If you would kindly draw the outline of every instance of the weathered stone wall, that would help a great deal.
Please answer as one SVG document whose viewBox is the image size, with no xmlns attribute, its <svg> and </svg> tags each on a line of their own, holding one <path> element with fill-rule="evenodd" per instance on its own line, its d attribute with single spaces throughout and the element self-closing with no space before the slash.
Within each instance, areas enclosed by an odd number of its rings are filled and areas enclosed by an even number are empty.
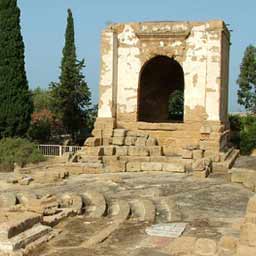
<svg viewBox="0 0 256 256">
<path fill-rule="evenodd" d="M 155 127 L 155 129 L 150 128 L 150 124 L 146 124 L 149 128 L 142 128 L 145 132 L 153 134 L 163 145 L 180 148 L 187 144 L 204 142 L 209 141 L 208 145 L 203 145 L 208 150 L 219 151 L 226 145 L 228 136 L 227 130 L 228 126 L 227 114 L 228 98 L 228 75 L 229 53 L 229 33 L 223 21 L 211 21 L 207 22 L 154 22 L 119 24 L 112 25 L 102 32 L 102 45 L 100 85 L 100 97 L 98 119 L 113 118 L 115 122 L 115 126 L 139 131 L 142 124 L 138 120 L 138 103 L 140 88 L 140 74 L 145 63 L 154 57 L 160 55 L 173 58 L 183 67 L 185 84 L 184 95 L 184 124 L 170 124 L 170 128 L 163 129 Z"/>
</svg>

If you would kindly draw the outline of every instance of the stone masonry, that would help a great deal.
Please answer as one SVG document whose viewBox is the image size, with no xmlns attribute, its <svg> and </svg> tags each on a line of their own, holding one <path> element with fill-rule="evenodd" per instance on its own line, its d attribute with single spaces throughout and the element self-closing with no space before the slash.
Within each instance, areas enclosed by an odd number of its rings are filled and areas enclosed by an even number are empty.
<svg viewBox="0 0 256 256">
<path fill-rule="evenodd" d="M 192 144 L 200 145 L 200 149 L 208 152 L 207 154 L 214 154 L 227 149 L 229 134 L 229 125 L 227 112 L 228 106 L 228 82 L 230 34 L 224 22 L 219 19 L 206 22 L 150 22 L 119 24 L 113 24 L 106 28 L 102 33 L 101 60 L 100 93 L 98 117 L 95 124 L 94 135 L 106 141 L 111 137 L 114 128 L 122 128 L 133 131 L 138 131 L 156 138 L 165 152 L 181 153 L 183 148 Z M 167 113 L 167 97 L 174 89 L 180 87 L 184 92 L 184 113 L 183 122 L 174 122 L 166 119 Z M 157 75 L 160 71 L 165 77 L 164 83 Z M 197 152 L 199 157 L 201 152 Z"/>
</svg>

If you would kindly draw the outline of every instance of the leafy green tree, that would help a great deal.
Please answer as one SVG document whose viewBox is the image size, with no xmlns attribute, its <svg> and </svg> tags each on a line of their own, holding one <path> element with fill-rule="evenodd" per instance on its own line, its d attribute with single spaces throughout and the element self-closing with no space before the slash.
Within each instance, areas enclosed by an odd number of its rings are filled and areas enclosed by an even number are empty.
<svg viewBox="0 0 256 256">
<path fill-rule="evenodd" d="M 170 95 L 169 100 L 169 119 L 172 120 L 182 121 L 183 120 L 184 104 L 184 94 L 183 90 L 176 90 Z"/>
<path fill-rule="evenodd" d="M 24 58 L 24 45 L 20 25 L 20 11 L 17 5 L 17 0 L 0 0 L 0 93 L 0 137 L 15 136 L 23 136 L 26 132 L 30 124 L 31 114 L 33 110 L 33 105 L 26 76 Z"/>
<path fill-rule="evenodd" d="M 238 95 L 238 102 L 239 104 L 244 106 L 246 110 L 247 110 L 251 111 L 255 113 L 256 111 L 256 48 L 252 45 L 250 45 L 246 48 L 242 62 L 240 66 L 240 74 L 238 78 L 237 82 L 239 86 Z"/>
<path fill-rule="evenodd" d="M 86 126 L 87 114 L 87 110 L 91 103 L 91 94 L 88 87 L 83 74 L 82 75 L 82 71 L 85 66 L 84 60 L 80 61 L 77 60 L 75 42 L 74 23 L 72 13 L 70 9 L 68 11 L 67 25 L 65 37 L 65 45 L 63 51 L 63 56 L 61 64 L 61 74 L 58 83 L 52 83 L 50 86 L 53 99 L 53 104 L 54 112 L 59 118 L 62 122 L 67 132 L 72 135 L 73 139 L 75 139 L 83 127 Z"/>
<path fill-rule="evenodd" d="M 34 107 L 34 112 L 39 112 L 46 109 L 50 111 L 52 110 L 52 98 L 49 90 L 43 89 L 39 87 L 36 87 L 32 92 L 32 96 Z"/>
</svg>

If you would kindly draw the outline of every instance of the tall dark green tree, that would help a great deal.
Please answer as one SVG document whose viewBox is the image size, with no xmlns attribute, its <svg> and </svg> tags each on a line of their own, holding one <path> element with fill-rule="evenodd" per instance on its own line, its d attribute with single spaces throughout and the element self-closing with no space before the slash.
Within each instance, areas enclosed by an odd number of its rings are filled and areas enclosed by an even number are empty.
<svg viewBox="0 0 256 256">
<path fill-rule="evenodd" d="M 23 136 L 26 132 L 30 124 L 31 114 L 33 110 L 33 105 L 26 76 L 24 58 L 24 45 L 20 25 L 20 11 L 17 5 L 17 0 L 0 0 L 0 137 L 15 136 Z"/>
<path fill-rule="evenodd" d="M 75 43 L 74 22 L 71 10 L 69 8 L 68 12 L 67 25 L 65 36 L 65 45 L 63 51 L 63 56 L 61 64 L 61 74 L 58 83 L 52 83 L 50 86 L 53 99 L 54 111 L 57 116 L 62 120 L 64 126 L 67 132 L 75 139 L 78 134 L 82 128 L 86 126 L 87 114 L 87 110 L 91 103 L 91 94 L 84 77 L 82 71 L 85 66 L 84 60 L 80 61 L 77 60 Z"/>
<path fill-rule="evenodd" d="M 242 62 L 240 66 L 240 74 L 238 78 L 237 82 L 239 86 L 238 95 L 238 102 L 239 104 L 244 106 L 246 110 L 247 110 L 251 111 L 255 113 L 256 111 L 256 48 L 252 45 L 250 45 L 246 48 Z"/>
</svg>

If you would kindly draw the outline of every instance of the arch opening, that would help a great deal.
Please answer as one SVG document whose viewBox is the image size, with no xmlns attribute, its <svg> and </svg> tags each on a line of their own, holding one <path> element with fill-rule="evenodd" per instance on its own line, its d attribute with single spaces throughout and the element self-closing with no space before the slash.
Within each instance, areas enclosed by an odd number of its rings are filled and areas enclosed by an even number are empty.
<svg viewBox="0 0 256 256">
<path fill-rule="evenodd" d="M 181 66 L 174 58 L 170 58 L 166 56 L 156 56 L 144 64 L 141 70 L 139 84 L 138 107 L 138 121 L 151 122 L 183 122 L 184 110 L 184 73 Z"/>
</svg>

